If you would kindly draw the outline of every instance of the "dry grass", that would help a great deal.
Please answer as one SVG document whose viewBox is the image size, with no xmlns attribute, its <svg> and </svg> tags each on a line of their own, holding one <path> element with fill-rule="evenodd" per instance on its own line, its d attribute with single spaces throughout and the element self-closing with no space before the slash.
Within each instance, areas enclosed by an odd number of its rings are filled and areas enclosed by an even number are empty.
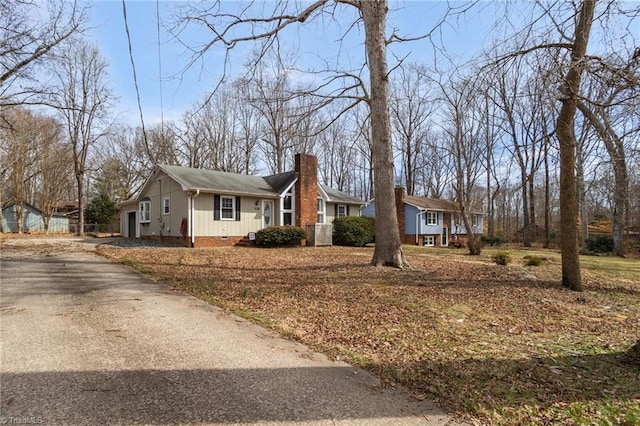
<svg viewBox="0 0 640 426">
<path fill-rule="evenodd" d="M 433 250 L 406 246 L 405 250 L 413 270 L 378 269 L 368 265 L 373 249 L 331 248 L 260 249 L 252 248 L 188 249 L 130 249 L 102 247 L 100 253 L 149 273 L 161 280 L 331 355 L 375 372 L 390 386 L 399 383 L 411 388 L 418 398 L 431 398 L 461 419 L 480 424 L 640 424 L 640 366 L 630 363 L 623 353 L 640 337 L 640 272 L 640 261 L 599 258 L 585 259 L 584 275 L 585 293 L 574 293 L 559 286 L 560 267 L 556 253 L 541 254 L 548 259 L 539 267 L 522 267 L 524 252 L 511 251 L 515 262 L 506 267 L 492 264 L 489 249 L 480 257 L 467 257 L 462 249 Z"/>
</svg>

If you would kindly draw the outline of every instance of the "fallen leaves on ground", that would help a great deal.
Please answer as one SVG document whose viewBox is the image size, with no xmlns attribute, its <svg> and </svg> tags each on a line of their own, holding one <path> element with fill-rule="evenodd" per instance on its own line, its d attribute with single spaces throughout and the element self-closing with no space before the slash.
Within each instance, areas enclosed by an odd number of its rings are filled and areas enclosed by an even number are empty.
<svg viewBox="0 0 640 426">
<path fill-rule="evenodd" d="M 99 252 L 151 274 L 156 278 L 302 342 L 318 350 L 374 372 L 390 387 L 398 383 L 410 388 L 418 398 L 432 398 L 461 419 L 480 424 L 640 424 L 640 368 L 625 361 L 624 353 L 640 336 L 640 281 L 611 279 L 595 270 L 584 271 L 585 293 L 576 293 L 560 287 L 560 264 L 550 259 L 541 267 L 501 266 L 492 263 L 489 256 L 467 257 L 462 250 L 430 254 L 429 249 L 405 249 L 411 268 L 402 270 L 369 266 L 373 250 L 335 247 L 271 249 L 229 247 L 210 249 L 143 248 L 114 248 L 100 247 Z"/>
</svg>

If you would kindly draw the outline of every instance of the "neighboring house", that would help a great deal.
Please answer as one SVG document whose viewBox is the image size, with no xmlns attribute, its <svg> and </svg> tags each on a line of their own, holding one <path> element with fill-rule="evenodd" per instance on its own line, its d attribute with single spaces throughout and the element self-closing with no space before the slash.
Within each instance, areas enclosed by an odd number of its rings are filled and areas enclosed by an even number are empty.
<svg viewBox="0 0 640 426">
<path fill-rule="evenodd" d="M 465 244 L 467 237 L 467 232 L 460 214 L 460 210 L 457 203 L 445 200 L 432 198 L 411 196 L 405 195 L 404 188 L 396 188 L 395 194 L 396 198 L 396 208 L 401 239 L 404 244 L 412 244 L 428 246 L 446 246 L 455 242 Z M 483 212 L 469 212 L 469 217 L 474 235 L 481 235 L 483 231 Z M 369 202 L 362 210 L 362 215 L 375 217 L 375 199 Z"/>
<path fill-rule="evenodd" d="M 32 205 L 25 203 L 22 209 L 22 232 L 28 233 L 31 232 L 45 232 L 45 228 L 42 211 Z M 18 233 L 18 224 L 16 208 L 16 204 L 10 204 L 2 209 L 2 232 L 9 233 Z M 49 222 L 49 233 L 69 233 L 69 219 L 63 214 L 54 213 Z"/>
<path fill-rule="evenodd" d="M 128 237 L 161 239 L 194 247 L 232 245 L 248 238 L 257 231 L 268 226 L 295 225 L 304 228 L 308 225 L 329 224 L 338 216 L 359 216 L 361 207 L 366 203 L 345 193 L 317 183 L 317 157 L 298 153 L 295 157 L 295 170 L 283 173 L 264 177 L 175 166 L 159 165 L 154 168 L 137 198 L 121 203 L 121 235 Z"/>
</svg>

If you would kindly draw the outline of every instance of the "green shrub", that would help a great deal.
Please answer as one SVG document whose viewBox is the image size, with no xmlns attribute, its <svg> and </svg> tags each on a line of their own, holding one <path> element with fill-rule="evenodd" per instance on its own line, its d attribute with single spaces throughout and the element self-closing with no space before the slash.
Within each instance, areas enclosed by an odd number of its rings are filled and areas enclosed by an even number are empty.
<svg viewBox="0 0 640 426">
<path fill-rule="evenodd" d="M 528 255 L 524 257 L 525 261 L 525 266 L 540 266 L 545 260 L 545 258 L 539 256 L 533 255 Z"/>
<path fill-rule="evenodd" d="M 613 240 L 611 236 L 605 235 L 592 235 L 587 238 L 586 243 L 587 250 L 592 253 L 613 253 Z"/>
<path fill-rule="evenodd" d="M 92 223 L 101 224 L 108 224 L 112 222 L 115 211 L 115 201 L 111 200 L 106 194 L 99 194 L 98 196 L 94 197 L 85 209 L 85 222 L 88 224 Z"/>
<path fill-rule="evenodd" d="M 301 241 L 307 238 L 307 234 L 302 228 L 293 226 L 272 226 L 260 230 L 256 232 L 256 245 L 264 247 L 293 246 L 300 245 Z"/>
<path fill-rule="evenodd" d="M 507 265 L 511 260 L 511 255 L 509 252 L 505 251 L 500 251 L 495 253 L 492 257 L 493 260 L 496 264 L 501 265 Z"/>
<path fill-rule="evenodd" d="M 371 217 L 361 216 L 344 216 L 335 219 L 333 223 L 333 244 L 336 245 L 362 247 L 369 243 L 373 242 L 375 237 L 375 219 Z"/>
<path fill-rule="evenodd" d="M 502 238 L 498 236 L 494 236 L 492 237 L 483 235 L 482 237 L 482 241 L 484 245 L 495 246 L 499 246 L 505 243 L 506 241 Z"/>
</svg>

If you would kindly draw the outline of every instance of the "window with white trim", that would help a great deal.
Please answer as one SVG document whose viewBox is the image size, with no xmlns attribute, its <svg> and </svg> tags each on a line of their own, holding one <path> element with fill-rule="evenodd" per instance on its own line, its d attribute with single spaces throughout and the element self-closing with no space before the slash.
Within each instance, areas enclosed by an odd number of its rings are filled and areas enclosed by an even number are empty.
<svg viewBox="0 0 640 426">
<path fill-rule="evenodd" d="M 425 219 L 426 225 L 431 225 L 429 226 L 438 225 L 438 212 L 428 211 L 425 215 Z"/>
<path fill-rule="evenodd" d="M 433 236 L 424 236 L 424 240 L 423 245 L 426 246 L 435 246 L 435 237 Z"/>
<path fill-rule="evenodd" d="M 221 220 L 235 220 L 234 214 L 235 210 L 235 197 L 220 196 L 220 216 Z"/>
<path fill-rule="evenodd" d="M 143 201 L 139 202 L 139 222 L 142 223 L 149 223 L 151 222 L 150 217 L 150 201 Z"/>
<path fill-rule="evenodd" d="M 170 197 L 164 197 L 163 200 L 162 204 L 163 208 L 163 215 L 167 215 L 170 214 Z"/>
<path fill-rule="evenodd" d="M 478 215 L 475 215 L 475 214 L 471 216 L 472 226 L 474 227 L 478 226 Z"/>
<path fill-rule="evenodd" d="M 343 217 L 348 215 L 347 212 L 347 206 L 345 205 L 338 205 L 337 208 L 337 217 Z"/>
<path fill-rule="evenodd" d="M 294 202 L 293 187 L 291 187 L 284 195 L 282 199 L 282 225 L 292 225 L 293 223 Z"/>
<path fill-rule="evenodd" d="M 325 219 L 325 203 L 324 199 L 320 198 L 318 198 L 317 205 L 317 223 L 321 223 L 320 224 L 324 223 Z"/>
</svg>

